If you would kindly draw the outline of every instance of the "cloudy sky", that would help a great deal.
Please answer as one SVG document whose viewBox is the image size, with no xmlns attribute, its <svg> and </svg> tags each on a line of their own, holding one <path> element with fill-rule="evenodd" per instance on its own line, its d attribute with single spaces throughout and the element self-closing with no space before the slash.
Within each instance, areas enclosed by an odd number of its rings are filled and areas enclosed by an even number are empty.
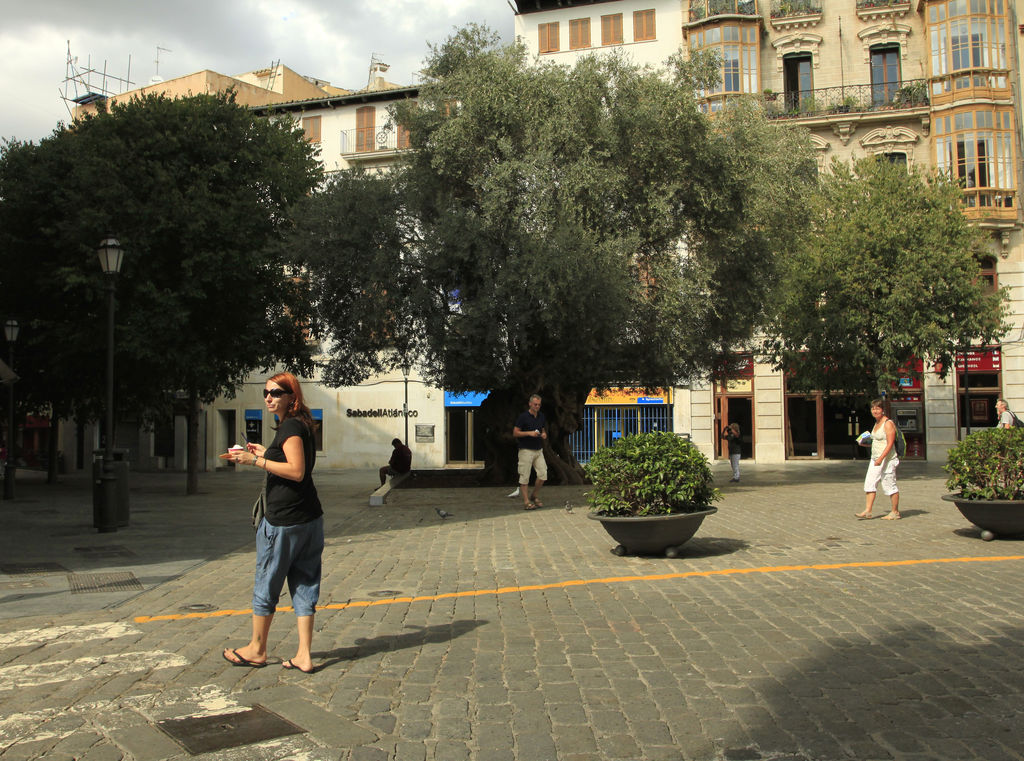
<svg viewBox="0 0 1024 761">
<path fill-rule="evenodd" d="M 371 55 L 392 66 L 386 77 L 397 84 L 413 84 L 428 50 L 428 43 L 439 44 L 456 28 L 470 22 L 485 24 L 509 41 L 513 38 L 514 11 L 507 0 L 374 0 L 81 0 L 0 0 L 0 103 L 0 137 L 39 141 L 69 116 L 63 99 L 69 47 L 79 69 L 93 68 L 144 86 L 157 72 L 165 80 L 209 68 L 229 76 L 269 66 L 278 60 L 296 71 L 352 90 L 366 86 Z"/>
</svg>

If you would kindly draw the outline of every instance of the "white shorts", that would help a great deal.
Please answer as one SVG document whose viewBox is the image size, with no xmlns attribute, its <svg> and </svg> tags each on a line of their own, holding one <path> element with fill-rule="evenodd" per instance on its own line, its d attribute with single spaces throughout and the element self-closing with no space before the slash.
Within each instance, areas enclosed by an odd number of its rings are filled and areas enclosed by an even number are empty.
<svg viewBox="0 0 1024 761">
<path fill-rule="evenodd" d="M 519 482 L 521 485 L 528 484 L 531 468 L 536 471 L 537 479 L 545 482 L 547 478 L 547 473 L 546 462 L 544 458 L 542 449 L 532 450 L 533 449 L 521 448 L 518 454 L 518 464 Z"/>
<path fill-rule="evenodd" d="M 896 480 L 896 469 L 899 464 L 899 459 L 895 456 L 884 461 L 882 465 L 875 465 L 873 458 L 869 463 L 864 485 L 864 492 L 876 492 L 880 482 L 883 493 L 888 496 L 899 492 Z"/>
</svg>

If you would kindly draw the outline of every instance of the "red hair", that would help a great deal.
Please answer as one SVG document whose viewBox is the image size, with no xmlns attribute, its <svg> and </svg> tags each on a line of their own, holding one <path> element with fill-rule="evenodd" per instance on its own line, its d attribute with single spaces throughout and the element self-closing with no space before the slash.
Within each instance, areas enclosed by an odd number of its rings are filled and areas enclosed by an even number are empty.
<svg viewBox="0 0 1024 761">
<path fill-rule="evenodd" d="M 314 430 L 314 423 L 311 412 L 304 401 L 301 385 L 296 377 L 291 372 L 281 372 L 272 376 L 267 380 L 276 384 L 293 396 L 292 401 L 282 419 L 293 417 L 299 418 L 310 430 Z"/>
</svg>

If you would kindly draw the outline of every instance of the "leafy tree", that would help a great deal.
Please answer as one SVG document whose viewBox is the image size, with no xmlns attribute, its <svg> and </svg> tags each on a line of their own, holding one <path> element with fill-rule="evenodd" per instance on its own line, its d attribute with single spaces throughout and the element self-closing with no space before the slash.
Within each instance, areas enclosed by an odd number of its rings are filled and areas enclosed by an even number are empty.
<svg viewBox="0 0 1024 761">
<path fill-rule="evenodd" d="M 943 374 L 951 367 L 956 352 L 976 342 L 991 342 L 1007 330 L 1007 292 L 989 290 L 980 278 L 978 257 L 985 252 L 985 234 L 969 223 L 961 210 L 962 193 L 956 183 L 943 174 L 928 175 L 887 161 L 868 158 L 850 165 L 834 162 L 831 174 L 823 179 L 812 233 L 786 263 L 783 285 L 778 291 L 777 316 L 767 348 L 779 366 L 789 372 L 792 389 L 872 394 L 891 389 L 913 359 L 937 361 Z"/>
<path fill-rule="evenodd" d="M 198 418 L 200 404 L 233 391 L 251 371 L 280 363 L 307 370 L 311 365 L 302 323 L 306 313 L 305 288 L 288 274 L 287 261 L 267 243 L 288 226 L 291 205 L 314 189 L 320 173 L 313 149 L 292 122 L 260 119 L 236 104 L 231 93 L 177 99 L 149 95 L 85 118 L 35 144 L 6 142 L 0 150 L 0 290 L 6 310 L 20 317 L 25 328 L 19 341 L 19 369 L 25 377 L 18 391 L 31 407 L 83 419 L 96 418 L 102 407 L 106 343 L 106 296 L 94 249 L 107 234 L 117 235 L 126 253 L 117 283 L 116 373 L 118 414 L 141 421 L 169 418 L 174 411 L 187 412 L 189 423 L 187 492 L 196 492 L 199 465 Z"/>
<path fill-rule="evenodd" d="M 531 393 L 541 393 L 550 428 L 546 456 L 555 480 L 579 481 L 583 475 L 568 446 L 590 388 L 621 385 L 666 386 L 703 375 L 762 322 L 765 296 L 775 282 L 774 253 L 791 245 L 814 171 L 806 135 L 770 125 L 754 105 L 746 102 L 710 118 L 698 110 L 694 89 L 710 67 L 674 58 L 665 72 L 640 68 L 617 56 L 584 57 L 573 67 L 531 64 L 522 45 L 502 47 L 488 30 L 470 25 L 431 52 L 418 102 L 398 105 L 395 118 L 410 129 L 412 145 L 407 164 L 389 175 L 345 175 L 310 203 L 325 227 L 298 249 L 310 251 L 310 273 L 332 345 L 327 379 L 357 377 L 382 363 L 401 364 L 413 357 L 429 382 L 453 391 L 490 390 L 480 410 L 487 429 L 487 461 L 495 479 L 510 479 L 515 471 L 511 425 Z M 351 332 L 366 314 L 374 317 L 360 329 L 383 340 L 360 342 Z M 342 272 L 345 298 L 325 299 Z M 380 322 L 389 316 L 396 330 L 415 338 L 395 337 Z M 370 357 L 383 345 L 395 350 L 380 357 Z"/>
</svg>

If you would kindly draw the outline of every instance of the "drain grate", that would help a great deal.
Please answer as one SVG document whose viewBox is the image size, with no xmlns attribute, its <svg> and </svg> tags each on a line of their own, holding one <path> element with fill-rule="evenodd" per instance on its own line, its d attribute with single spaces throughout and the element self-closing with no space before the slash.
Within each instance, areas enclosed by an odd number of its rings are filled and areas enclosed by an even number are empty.
<svg viewBox="0 0 1024 761">
<path fill-rule="evenodd" d="M 12 563 L 0 564 L 0 573 L 8 575 L 44 574 L 57 573 L 65 573 L 69 570 L 60 564 L 53 562 L 41 562 L 39 563 Z"/>
<path fill-rule="evenodd" d="M 297 734 L 303 734 L 305 730 L 257 704 L 251 709 L 236 713 L 167 720 L 157 722 L 157 727 L 165 733 L 192 755 L 213 752 Z"/>
<path fill-rule="evenodd" d="M 74 551 L 82 554 L 89 558 L 94 558 L 105 559 L 123 557 L 136 557 L 135 553 L 120 545 L 101 545 L 93 547 L 75 547 Z"/>
<path fill-rule="evenodd" d="M 80 574 L 72 573 L 68 574 L 68 583 L 72 594 L 124 591 L 140 591 L 144 588 L 132 572 L 116 572 L 112 573 Z"/>
<path fill-rule="evenodd" d="M 393 597 L 397 597 L 402 595 L 401 591 L 397 590 L 379 590 L 375 591 L 367 592 L 367 596 L 372 597 L 380 598 Z"/>
</svg>

